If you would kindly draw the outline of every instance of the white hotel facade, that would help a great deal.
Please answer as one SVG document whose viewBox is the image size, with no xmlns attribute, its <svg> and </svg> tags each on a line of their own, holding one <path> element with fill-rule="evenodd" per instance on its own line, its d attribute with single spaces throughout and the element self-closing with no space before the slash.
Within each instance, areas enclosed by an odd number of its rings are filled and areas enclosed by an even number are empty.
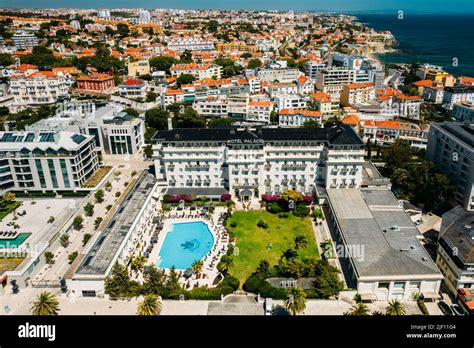
<svg viewBox="0 0 474 348">
<path fill-rule="evenodd" d="M 362 177 L 362 166 L 364 162 L 364 145 L 352 128 L 344 126 L 330 128 L 310 129 L 284 129 L 270 128 L 238 129 L 234 128 L 218 129 L 180 129 L 156 132 L 153 141 L 153 148 L 157 180 L 166 182 L 169 188 L 173 188 L 173 192 L 181 191 L 186 194 L 189 189 L 199 189 L 205 195 L 218 190 L 231 193 L 235 198 L 248 199 L 265 194 L 279 194 L 285 189 L 292 189 L 312 195 L 317 186 L 332 188 L 359 187 Z"/>
</svg>

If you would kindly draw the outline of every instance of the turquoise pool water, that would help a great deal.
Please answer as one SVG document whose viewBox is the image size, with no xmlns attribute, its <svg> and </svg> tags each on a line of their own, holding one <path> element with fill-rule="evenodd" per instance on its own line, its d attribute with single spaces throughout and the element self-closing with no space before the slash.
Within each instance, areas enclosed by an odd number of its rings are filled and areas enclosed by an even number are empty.
<svg viewBox="0 0 474 348">
<path fill-rule="evenodd" d="M 28 238 L 30 234 L 28 233 L 20 233 L 16 238 L 12 239 L 0 239 L 0 249 L 11 248 L 17 248 Z"/>
<path fill-rule="evenodd" d="M 172 230 L 167 232 L 165 239 L 159 252 L 160 259 L 156 265 L 161 268 L 170 268 L 174 266 L 177 269 L 184 270 L 190 268 L 195 261 L 203 258 L 211 249 L 214 243 L 214 238 L 206 223 L 198 221 L 199 222 L 176 223 L 172 225 Z"/>
</svg>

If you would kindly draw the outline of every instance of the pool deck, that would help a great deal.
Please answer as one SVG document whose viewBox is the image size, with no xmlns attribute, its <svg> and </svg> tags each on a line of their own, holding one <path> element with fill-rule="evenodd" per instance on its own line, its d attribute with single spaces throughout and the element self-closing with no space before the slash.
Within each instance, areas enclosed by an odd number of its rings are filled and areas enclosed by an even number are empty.
<svg viewBox="0 0 474 348">
<path fill-rule="evenodd" d="M 191 222 L 202 222 L 206 223 L 214 238 L 214 244 L 210 252 L 203 258 L 204 266 L 199 279 L 195 274 L 186 280 L 182 276 L 180 279 L 182 284 L 185 288 L 190 289 L 196 285 L 201 286 L 207 285 L 212 288 L 214 280 L 219 274 L 216 267 L 222 255 L 227 251 L 228 245 L 228 237 L 223 226 L 219 224 L 219 218 L 221 214 L 227 210 L 223 207 L 216 207 L 214 212 L 209 219 L 199 217 L 199 211 L 189 211 L 189 208 L 182 211 L 173 210 L 166 215 L 164 222 L 162 231 L 159 233 L 158 240 L 153 249 L 148 260 L 148 264 L 157 264 L 159 260 L 159 253 L 166 237 L 167 232 L 172 230 L 172 224 Z M 165 269 L 167 273 L 170 269 Z M 190 215 L 195 217 L 189 217 Z M 184 270 L 179 271 L 184 272 Z"/>
<path fill-rule="evenodd" d="M 22 204 L 17 210 L 16 219 L 13 213 L 8 214 L 0 223 L 0 231 L 13 231 L 18 233 L 13 236 L 0 236 L 0 239 L 5 239 L 13 240 L 18 237 L 21 233 L 30 233 L 29 237 L 17 248 L 11 248 L 3 249 L 4 252 L 11 251 L 17 252 L 22 251 L 26 251 L 33 254 L 40 251 L 42 247 L 35 247 L 38 245 L 47 245 L 49 240 L 56 229 L 63 224 L 65 219 L 69 217 L 77 208 L 81 199 L 73 198 L 64 198 L 60 199 L 54 198 L 43 198 L 38 200 L 25 199 Z M 48 220 L 52 215 L 55 219 L 53 223 L 48 223 Z M 14 229 L 12 223 L 18 224 L 20 228 Z M 26 215 L 18 215 L 24 211 L 26 211 Z"/>
</svg>

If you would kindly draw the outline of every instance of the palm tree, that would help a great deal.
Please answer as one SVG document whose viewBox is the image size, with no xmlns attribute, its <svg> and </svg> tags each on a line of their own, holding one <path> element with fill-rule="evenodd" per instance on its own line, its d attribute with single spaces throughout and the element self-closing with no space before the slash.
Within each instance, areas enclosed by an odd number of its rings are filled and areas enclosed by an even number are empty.
<svg viewBox="0 0 474 348">
<path fill-rule="evenodd" d="M 304 312 L 306 305 L 306 294 L 303 289 L 297 286 L 295 286 L 286 290 L 286 298 L 284 302 L 284 307 L 294 315 Z"/>
<path fill-rule="evenodd" d="M 56 315 L 59 310 L 59 303 L 55 295 L 49 292 L 43 292 L 38 295 L 36 302 L 32 302 L 31 313 L 34 315 L 42 315 L 40 316 L 49 315 Z"/>
<path fill-rule="evenodd" d="M 295 249 L 298 250 L 300 248 L 302 248 L 303 249 L 307 247 L 308 243 L 305 236 L 300 235 L 300 236 L 295 237 L 294 241 L 295 245 Z"/>
<path fill-rule="evenodd" d="M 350 308 L 348 312 L 344 313 L 345 315 L 356 316 L 365 316 L 369 314 L 369 311 L 368 306 L 360 302 L 358 302 Z"/>
<path fill-rule="evenodd" d="M 137 310 L 137 314 L 143 316 L 152 316 L 157 315 L 161 313 L 162 305 L 157 295 L 152 294 L 149 294 L 145 295 L 144 300 L 138 304 Z"/>
<path fill-rule="evenodd" d="M 142 270 L 144 266 L 146 263 L 147 259 L 145 256 L 141 255 L 140 256 L 134 257 L 131 262 L 132 262 L 131 265 L 132 269 L 136 271 L 137 273 Z"/>
<path fill-rule="evenodd" d="M 292 259 L 296 258 L 297 254 L 297 252 L 295 250 L 291 249 L 287 249 L 287 250 L 283 252 L 282 257 L 288 261 L 292 260 Z"/>
<path fill-rule="evenodd" d="M 397 299 L 393 299 L 395 300 L 389 301 L 387 308 L 386 306 L 386 315 L 395 316 L 405 315 L 406 313 L 404 305 Z"/>
<path fill-rule="evenodd" d="M 232 268 L 234 265 L 233 260 L 234 259 L 227 255 L 223 255 L 219 263 L 217 264 L 217 268 L 221 273 L 226 274 L 227 274 L 231 267 Z"/>
<path fill-rule="evenodd" d="M 204 266 L 204 264 L 202 260 L 196 260 L 192 265 L 192 270 L 195 274 L 199 274 L 202 270 Z"/>
</svg>

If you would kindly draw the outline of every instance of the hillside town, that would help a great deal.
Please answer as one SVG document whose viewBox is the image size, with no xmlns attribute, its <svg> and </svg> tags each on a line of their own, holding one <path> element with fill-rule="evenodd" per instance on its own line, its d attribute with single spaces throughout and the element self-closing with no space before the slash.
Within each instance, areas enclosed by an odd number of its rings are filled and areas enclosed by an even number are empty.
<svg viewBox="0 0 474 348">
<path fill-rule="evenodd" d="M 395 64 L 385 61 L 386 53 L 397 51 L 397 38 L 388 31 L 375 31 L 351 15 L 286 11 L 139 9 L 2 9 L 0 15 L 0 296 L 2 314 L 274 315 L 281 313 L 300 315 L 473 315 L 474 311 L 474 76 L 454 76 L 448 68 L 425 63 Z"/>
</svg>

